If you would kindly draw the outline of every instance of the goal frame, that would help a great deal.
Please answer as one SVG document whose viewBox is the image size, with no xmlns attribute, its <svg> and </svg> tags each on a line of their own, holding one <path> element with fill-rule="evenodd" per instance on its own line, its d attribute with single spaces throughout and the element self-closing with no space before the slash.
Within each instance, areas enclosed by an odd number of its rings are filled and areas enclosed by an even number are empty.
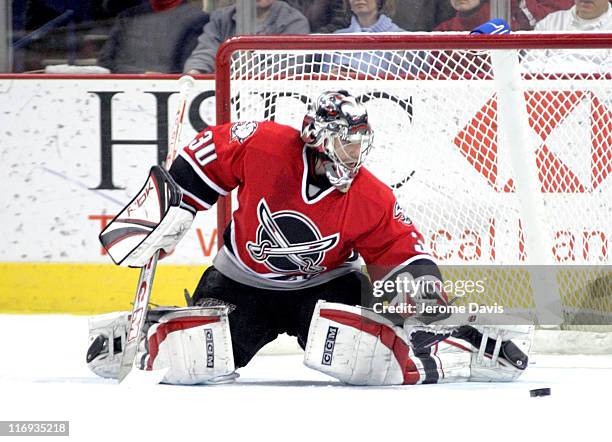
<svg viewBox="0 0 612 442">
<path fill-rule="evenodd" d="M 232 53 L 241 50 L 411 50 L 441 50 L 464 49 L 468 50 L 507 49 L 612 49 L 612 34 L 598 33 L 520 33 L 505 35 L 471 35 L 463 33 L 407 33 L 387 34 L 366 33 L 357 35 L 353 34 L 334 35 L 319 34 L 311 35 L 266 36 L 238 36 L 227 40 L 219 47 L 216 58 L 215 90 L 216 96 L 216 125 L 231 122 L 231 76 L 230 72 Z M 231 197 L 219 197 L 217 205 L 217 241 L 218 249 L 223 248 L 223 233 L 231 218 Z"/>
</svg>

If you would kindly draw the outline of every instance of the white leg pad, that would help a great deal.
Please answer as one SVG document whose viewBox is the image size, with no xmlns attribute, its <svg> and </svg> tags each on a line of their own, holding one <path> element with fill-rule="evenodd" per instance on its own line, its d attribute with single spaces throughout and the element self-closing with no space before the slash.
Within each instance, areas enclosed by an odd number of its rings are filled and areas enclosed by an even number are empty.
<svg viewBox="0 0 612 442">
<path fill-rule="evenodd" d="M 501 346 L 506 341 L 511 340 L 525 355 L 529 355 L 534 333 L 534 327 L 530 325 L 501 325 L 491 326 L 473 325 L 483 336 L 483 342 L 479 348 L 474 347 L 463 341 L 459 341 L 471 351 L 471 375 L 469 380 L 473 382 L 507 382 L 514 381 L 523 374 L 526 368 L 526 362 L 524 367 L 520 368 L 515 367 L 506 360 L 500 357 Z M 492 352 L 486 351 L 484 343 L 487 339 L 496 339 L 496 344 Z"/>
<path fill-rule="evenodd" d="M 363 308 L 320 301 L 315 308 L 309 331 L 305 352 L 304 363 L 308 367 L 327 374 L 346 383 L 356 385 L 393 385 L 466 381 L 470 373 L 470 353 L 450 345 L 442 344 L 427 350 L 427 354 L 416 355 L 407 343 L 406 335 L 402 327 L 395 326 L 385 319 Z"/>
<path fill-rule="evenodd" d="M 148 352 L 141 356 L 144 370 L 168 369 L 162 382 L 172 384 L 181 384 L 222 383 L 235 380 L 233 353 L 226 307 L 210 307 L 196 308 L 192 307 L 171 312 L 161 317 L 158 322 L 150 327 L 147 334 L 148 346 Z"/>
<path fill-rule="evenodd" d="M 126 338 L 129 320 L 129 312 L 115 312 L 93 316 L 89 320 L 89 344 L 91 345 L 100 336 L 104 337 L 105 346 L 101 352 L 94 357 L 90 357 L 88 349 L 87 365 L 96 375 L 106 378 L 117 378 L 121 363 L 122 355 L 121 350 L 125 345 Z M 115 347 L 115 343 L 120 344 Z"/>
</svg>

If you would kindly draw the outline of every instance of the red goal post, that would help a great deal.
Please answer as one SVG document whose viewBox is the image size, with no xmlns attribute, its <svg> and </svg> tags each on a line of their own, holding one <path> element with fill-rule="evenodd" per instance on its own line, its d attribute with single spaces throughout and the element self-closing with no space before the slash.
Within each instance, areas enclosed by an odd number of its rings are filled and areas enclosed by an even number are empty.
<svg viewBox="0 0 612 442">
<path fill-rule="evenodd" d="M 500 298 L 515 309 L 536 305 L 540 324 L 566 324 L 568 317 L 591 326 L 612 324 L 612 297 L 607 268 L 610 264 L 612 233 L 612 141 L 612 34 L 515 34 L 503 36 L 473 36 L 462 34 L 405 34 L 386 34 L 282 36 L 246 36 L 230 39 L 218 49 L 216 65 L 217 124 L 237 120 L 271 119 L 298 127 L 308 102 L 327 89 L 346 89 L 366 102 L 375 132 L 375 147 L 366 165 L 389 185 L 400 185 L 396 194 L 428 241 L 430 249 L 442 264 L 554 266 L 570 274 L 531 275 L 527 281 L 508 283 L 488 303 Z M 222 232 L 231 218 L 231 200 L 223 197 L 218 204 L 218 245 L 222 244 Z M 518 285 L 529 285 L 538 296 L 529 299 Z M 584 266 L 577 274 L 571 266 Z"/>
</svg>

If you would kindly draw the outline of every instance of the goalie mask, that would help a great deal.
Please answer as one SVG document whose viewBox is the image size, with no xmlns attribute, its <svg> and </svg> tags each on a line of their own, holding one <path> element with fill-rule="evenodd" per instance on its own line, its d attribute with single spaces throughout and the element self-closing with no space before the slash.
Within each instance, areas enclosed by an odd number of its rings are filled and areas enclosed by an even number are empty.
<svg viewBox="0 0 612 442">
<path fill-rule="evenodd" d="M 373 140 L 373 133 L 368 121 L 367 109 L 346 91 L 325 92 L 312 104 L 304 118 L 302 128 L 302 139 L 308 147 L 323 155 L 325 159 L 324 164 L 326 176 L 332 185 L 342 192 L 347 191 L 371 148 Z"/>
</svg>

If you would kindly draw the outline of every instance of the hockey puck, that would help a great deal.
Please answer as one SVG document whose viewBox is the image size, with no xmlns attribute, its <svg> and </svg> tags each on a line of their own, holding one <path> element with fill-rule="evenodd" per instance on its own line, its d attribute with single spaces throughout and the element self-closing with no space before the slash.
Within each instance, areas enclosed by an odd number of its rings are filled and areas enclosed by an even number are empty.
<svg viewBox="0 0 612 442">
<path fill-rule="evenodd" d="M 537 389 L 534 389 L 530 390 L 530 396 L 533 397 L 538 397 L 547 396 L 551 395 L 551 389 L 549 388 L 541 388 Z"/>
</svg>

